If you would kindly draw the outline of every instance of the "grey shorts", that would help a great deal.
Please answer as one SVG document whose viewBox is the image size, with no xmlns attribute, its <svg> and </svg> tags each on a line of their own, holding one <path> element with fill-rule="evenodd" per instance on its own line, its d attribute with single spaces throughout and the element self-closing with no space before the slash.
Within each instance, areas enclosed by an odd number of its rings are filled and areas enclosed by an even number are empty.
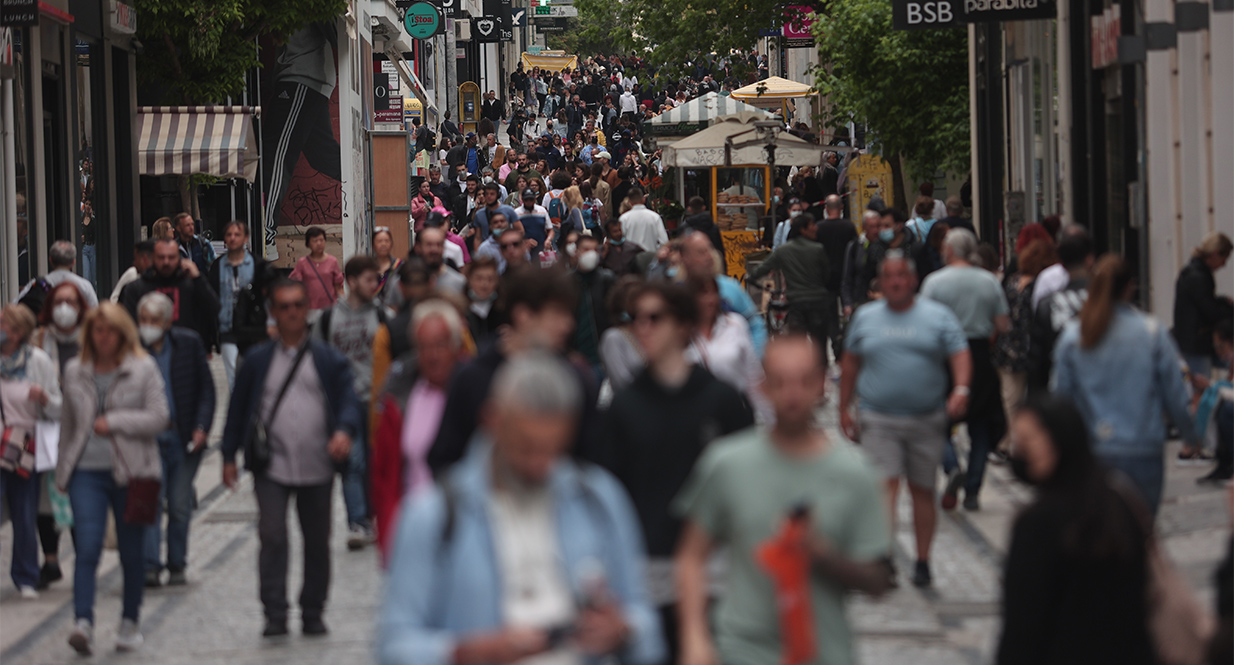
<svg viewBox="0 0 1234 665">
<path fill-rule="evenodd" d="M 908 416 L 884 414 L 862 410 L 858 412 L 861 432 L 861 445 L 872 462 L 883 474 L 885 478 L 904 476 L 910 485 L 924 489 L 933 489 L 948 434 L 948 418 L 944 410 L 929 414 Z"/>
</svg>

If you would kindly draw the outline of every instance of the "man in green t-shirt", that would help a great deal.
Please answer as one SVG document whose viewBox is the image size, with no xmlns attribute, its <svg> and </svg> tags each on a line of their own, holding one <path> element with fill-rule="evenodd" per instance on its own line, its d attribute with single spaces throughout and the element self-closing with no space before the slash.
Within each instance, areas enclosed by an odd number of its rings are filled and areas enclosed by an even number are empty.
<svg viewBox="0 0 1234 665">
<path fill-rule="evenodd" d="M 844 595 L 851 588 L 876 596 L 891 587 L 890 542 L 879 477 L 858 451 L 846 442 L 829 440 L 814 419 L 814 406 L 824 393 L 825 379 L 817 347 L 804 336 L 777 338 L 766 347 L 764 392 L 774 407 L 776 422 L 770 429 L 750 429 L 710 444 L 675 503 L 687 522 L 676 557 L 682 663 L 779 663 L 784 649 L 773 578 L 756 557 L 758 548 L 776 537 L 790 511 L 804 504 L 811 519 L 807 546 L 811 561 L 809 594 L 818 665 L 848 665 L 854 662 L 852 633 L 845 614 Z M 714 640 L 707 617 L 707 561 L 709 553 L 716 547 L 727 545 L 730 565 L 725 591 L 716 609 Z"/>
</svg>

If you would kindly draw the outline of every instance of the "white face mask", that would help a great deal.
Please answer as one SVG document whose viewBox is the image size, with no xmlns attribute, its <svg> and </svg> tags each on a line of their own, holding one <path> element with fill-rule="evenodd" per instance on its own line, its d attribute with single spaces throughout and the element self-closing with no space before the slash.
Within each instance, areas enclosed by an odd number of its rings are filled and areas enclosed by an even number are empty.
<svg viewBox="0 0 1234 665">
<path fill-rule="evenodd" d="M 598 267 L 600 260 L 599 254 L 594 250 L 589 250 L 582 253 L 578 259 L 578 267 L 581 272 L 590 272 L 594 270 Z"/>
<path fill-rule="evenodd" d="M 66 303 L 60 303 L 53 308 L 52 314 L 53 322 L 59 327 L 63 329 L 70 329 L 76 327 L 79 314 L 77 308 L 70 304 Z"/>
<path fill-rule="evenodd" d="M 797 217 L 797 216 L 801 214 L 801 210 L 791 210 L 789 213 L 789 218 L 792 219 Z"/>
<path fill-rule="evenodd" d="M 572 257 L 576 254 L 577 247 L 575 243 L 567 243 L 565 248 L 568 255 Z"/>
<path fill-rule="evenodd" d="M 163 328 L 158 326 L 144 324 L 139 326 L 139 336 L 144 345 L 150 346 L 162 339 L 165 333 Z"/>
</svg>

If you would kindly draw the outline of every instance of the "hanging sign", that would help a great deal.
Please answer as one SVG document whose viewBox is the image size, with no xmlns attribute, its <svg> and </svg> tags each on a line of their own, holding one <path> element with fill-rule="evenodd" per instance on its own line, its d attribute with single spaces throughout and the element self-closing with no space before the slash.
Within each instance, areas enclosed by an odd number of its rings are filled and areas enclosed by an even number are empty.
<svg viewBox="0 0 1234 665">
<path fill-rule="evenodd" d="M 415 39 L 428 39 L 437 33 L 442 23 L 442 18 L 438 8 L 427 2 L 417 2 L 407 9 L 404 18 L 404 27 L 408 34 Z"/>
</svg>

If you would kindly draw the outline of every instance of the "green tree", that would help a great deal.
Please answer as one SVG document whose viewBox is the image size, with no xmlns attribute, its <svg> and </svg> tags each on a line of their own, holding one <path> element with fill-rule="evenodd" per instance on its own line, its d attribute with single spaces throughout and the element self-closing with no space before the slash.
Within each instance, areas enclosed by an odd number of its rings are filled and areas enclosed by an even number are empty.
<svg viewBox="0 0 1234 665">
<path fill-rule="evenodd" d="M 896 205 L 903 208 L 907 203 L 903 187 L 905 165 L 913 178 L 930 178 L 939 168 L 951 173 L 965 173 L 969 170 L 970 136 L 969 132 L 967 34 L 963 28 L 893 31 L 891 0 L 832 0 L 813 28 L 823 65 L 815 70 L 816 88 L 825 95 L 829 104 L 823 123 L 835 127 L 851 121 L 866 124 L 870 143 L 892 165 Z"/>
<path fill-rule="evenodd" d="M 613 43 L 630 52 L 639 54 L 654 66 L 668 73 L 684 73 L 684 68 L 691 60 L 711 54 L 727 54 L 735 50 L 747 50 L 757 44 L 760 34 L 765 28 L 778 27 L 782 21 L 784 3 L 774 0 L 619 0 L 591 0 L 606 6 L 601 8 L 612 13 L 618 29 L 606 36 Z M 734 59 L 734 67 L 740 74 L 747 65 L 740 59 Z M 812 5 L 812 0 L 793 4 Z"/>
<path fill-rule="evenodd" d="M 144 83 L 165 91 L 165 102 L 171 104 L 201 104 L 223 102 L 228 96 L 237 97 L 244 90 L 246 75 L 259 65 L 257 38 L 269 35 L 281 40 L 310 22 L 333 21 L 347 10 L 347 0 L 135 0 L 134 5 L 139 15 L 138 36 L 145 47 L 144 53 L 137 58 L 138 76 Z"/>
<path fill-rule="evenodd" d="M 580 59 L 599 54 L 612 54 L 625 55 L 630 52 L 626 46 L 615 41 L 614 37 L 623 30 L 618 22 L 615 6 L 621 3 L 610 0 L 575 0 L 574 6 L 578 9 L 579 16 L 568 20 L 566 29 L 560 32 L 546 33 L 546 43 L 551 48 L 564 50 L 568 53 L 578 55 Z"/>
</svg>

